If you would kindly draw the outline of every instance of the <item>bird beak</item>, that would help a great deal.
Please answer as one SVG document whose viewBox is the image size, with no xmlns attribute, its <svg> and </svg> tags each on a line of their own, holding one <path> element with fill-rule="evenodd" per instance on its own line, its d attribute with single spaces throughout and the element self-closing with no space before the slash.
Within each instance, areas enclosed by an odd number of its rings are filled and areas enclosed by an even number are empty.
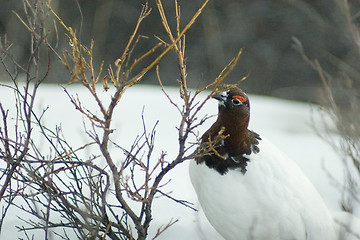
<svg viewBox="0 0 360 240">
<path fill-rule="evenodd" d="M 220 94 L 216 94 L 213 96 L 211 97 L 213 98 L 217 100 L 218 100 L 220 105 L 225 105 L 226 99 L 227 101 L 227 96 L 223 93 L 218 93 Z"/>
</svg>

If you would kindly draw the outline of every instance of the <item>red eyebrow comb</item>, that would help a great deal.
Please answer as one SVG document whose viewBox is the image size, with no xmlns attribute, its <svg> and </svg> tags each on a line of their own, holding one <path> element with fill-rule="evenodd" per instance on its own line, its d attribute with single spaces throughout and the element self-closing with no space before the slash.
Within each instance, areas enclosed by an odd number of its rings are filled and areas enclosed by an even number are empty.
<svg viewBox="0 0 360 240">
<path fill-rule="evenodd" d="M 242 96 L 238 95 L 236 95 L 231 98 L 236 99 L 237 99 L 242 102 L 245 103 L 246 102 L 246 98 Z"/>
</svg>

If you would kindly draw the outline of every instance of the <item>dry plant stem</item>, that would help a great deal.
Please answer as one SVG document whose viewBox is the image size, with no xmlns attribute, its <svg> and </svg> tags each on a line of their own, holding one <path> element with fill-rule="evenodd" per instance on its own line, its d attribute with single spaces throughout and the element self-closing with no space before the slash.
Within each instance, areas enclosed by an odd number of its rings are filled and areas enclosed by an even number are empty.
<svg viewBox="0 0 360 240">
<path fill-rule="evenodd" d="M 359 86 L 358 81 L 359 73 L 353 70 L 352 67 L 337 59 L 333 58 L 334 67 L 341 70 L 341 77 L 334 77 L 324 70 L 318 60 L 309 59 L 305 52 L 303 45 L 299 40 L 293 37 L 293 47 L 298 51 L 301 56 L 319 75 L 319 77 L 323 84 L 322 93 L 320 101 L 321 106 L 320 111 L 322 118 L 322 124 L 326 131 L 319 131 L 315 125 L 314 128 L 318 135 L 336 151 L 339 153 L 345 172 L 345 183 L 341 183 L 335 180 L 333 176 L 329 173 L 329 177 L 338 185 L 339 189 L 342 193 L 342 198 L 341 207 L 346 211 L 351 212 L 354 206 L 360 204 L 359 195 L 360 190 L 359 186 L 360 166 L 360 143 L 359 139 L 360 135 L 359 112 L 360 114 L 359 101 Z M 347 21 L 346 30 L 352 38 L 353 43 L 357 46 L 357 50 L 360 51 L 360 32 L 357 25 L 354 21 L 348 2 L 340 0 L 334 2 Z M 329 126 L 329 121 L 328 116 L 336 128 L 339 138 L 333 136 L 334 131 L 333 126 Z"/>
<path fill-rule="evenodd" d="M 17 83 L 17 79 L 10 74 L 14 84 L 18 103 L 16 106 L 17 112 L 17 116 L 16 121 L 20 120 L 24 125 L 25 132 L 22 134 L 18 133 L 17 122 L 15 126 L 16 130 L 16 140 L 9 140 L 7 124 L 3 125 L 6 126 L 6 137 L 1 139 L 8 149 L 6 160 L 12 168 L 7 174 L 7 178 L 11 178 L 16 171 L 16 180 L 20 182 L 22 178 L 26 179 L 33 174 L 44 168 L 45 171 L 49 170 L 45 176 L 35 175 L 25 183 L 32 189 L 38 182 L 44 191 L 38 191 L 34 196 L 45 194 L 49 196 L 48 201 L 44 206 L 46 210 L 43 217 L 38 216 L 44 220 L 45 239 L 47 237 L 50 226 L 50 222 L 49 218 L 52 204 L 54 198 L 59 197 L 67 210 L 69 209 L 68 216 L 80 225 L 79 220 L 72 214 L 79 213 L 85 216 L 86 213 L 78 208 L 74 208 L 63 195 L 59 193 L 58 187 L 54 185 L 53 176 L 57 173 L 74 169 L 80 166 L 86 165 L 75 164 L 71 167 L 65 168 L 54 169 L 54 165 L 50 165 L 50 169 L 47 170 L 48 162 L 43 160 L 44 159 L 38 151 L 31 138 L 31 134 L 33 127 L 33 123 L 37 124 L 43 134 L 49 142 L 53 142 L 47 136 L 40 120 L 33 111 L 33 108 L 37 90 L 40 84 L 47 76 L 50 65 L 50 60 L 48 60 L 48 66 L 47 70 L 43 76 L 40 75 L 39 67 L 40 49 L 41 45 L 47 45 L 45 32 L 44 21 L 38 10 L 42 13 L 43 9 L 38 9 L 36 4 L 34 9 L 31 8 L 28 14 L 32 13 L 34 16 L 26 15 L 29 22 L 26 26 L 31 29 L 31 54 L 28 62 L 25 67 L 21 66 L 15 62 L 13 62 L 17 68 L 26 73 L 26 79 L 23 92 Z M 21 191 L 25 189 L 9 189 L 8 192 L 14 191 L 19 194 L 29 203 L 28 197 L 30 196 Z M 33 162 L 28 160 L 30 158 L 38 159 L 37 162 L 41 164 L 38 168 L 33 170 L 31 166 Z M 5 180 L 0 196 L 4 196 L 3 191 L 12 181 Z M 66 158 L 70 155 L 74 154 L 77 150 L 68 152 L 64 149 L 66 155 L 59 158 Z M 2 107 L 3 121 L 7 122 L 7 112 Z M 88 166 L 94 169 L 101 170 L 102 174 L 106 174 L 103 170 L 89 164 Z M 30 147 L 34 150 L 37 155 L 31 156 L 29 152 Z M 33 211 L 29 211 L 30 214 L 38 214 Z M 61 164 L 72 164 L 66 161 Z M 107 189 L 109 185 L 109 181 L 107 181 Z M 29 3 L 24 4 L 30 7 Z M 3 59 L 0 60 L 5 65 Z M 25 170 L 25 175 L 23 175 L 23 170 Z M 84 239 L 87 235 L 82 235 Z M 28 163 L 30 168 L 26 167 Z M 25 23 L 25 19 L 21 22 Z M 36 21 L 40 21 L 39 25 Z M 56 151 L 56 146 L 53 147 Z"/>
<path fill-rule="evenodd" d="M 72 102 L 80 112 L 89 118 L 94 123 L 100 124 L 103 131 L 103 135 L 101 140 L 96 137 L 102 153 L 111 171 L 114 181 L 116 197 L 120 204 L 122 209 L 127 213 L 134 223 L 138 233 L 138 239 L 145 239 L 151 219 L 151 208 L 154 197 L 164 175 L 178 163 L 181 159 L 183 152 L 180 153 L 178 159 L 164 168 L 156 178 L 151 188 L 148 188 L 148 179 L 152 172 L 147 172 L 147 177 L 144 184 L 137 191 L 130 193 L 134 197 L 140 189 L 151 189 L 143 204 L 145 215 L 144 221 L 142 224 L 142 215 L 138 217 L 125 200 L 122 194 L 121 179 L 121 173 L 115 164 L 108 149 L 108 144 L 110 140 L 110 134 L 112 133 L 111 124 L 113 113 L 122 95 L 127 89 L 140 81 L 144 75 L 151 69 L 170 51 L 175 49 L 178 52 L 184 54 L 184 50 L 180 52 L 177 43 L 184 38 L 185 33 L 195 21 L 208 1 L 206 1 L 180 33 L 178 28 L 178 35 L 176 39 L 172 38 L 171 43 L 167 45 L 164 51 L 157 56 L 155 60 L 145 67 L 133 77 L 128 79 L 129 75 L 142 60 L 154 53 L 157 48 L 163 44 L 159 43 L 135 61 L 126 72 L 122 73 L 121 69 L 129 60 L 128 56 L 141 22 L 148 16 L 151 10 L 149 10 L 147 4 L 144 6 L 134 30 L 120 58 L 115 62 L 116 68 L 115 75 L 110 65 L 108 71 L 110 80 L 117 89 L 108 107 L 104 107 L 99 99 L 95 90 L 95 84 L 99 78 L 100 74 L 94 76 L 92 61 L 92 45 L 89 51 L 77 39 L 73 30 L 65 25 L 57 15 L 52 10 L 49 2 L 48 6 L 68 32 L 70 40 L 73 45 L 72 58 L 76 64 L 72 68 L 65 56 L 62 62 L 71 71 L 73 76 L 71 81 L 80 81 L 92 94 L 98 104 L 103 115 L 103 120 L 82 107 L 80 101 L 71 96 Z M 188 99 L 187 93 L 185 76 L 186 72 L 183 55 L 179 55 L 181 64 L 182 74 L 183 89 L 181 89 L 184 98 Z M 86 78 L 85 72 L 85 68 L 90 69 L 91 81 L 91 86 Z M 158 8 L 163 20 L 165 15 L 160 1 L 157 1 Z M 88 56 L 88 61 L 81 55 L 81 50 Z M 184 146 L 186 137 L 181 139 Z M 167 29 L 167 23 L 163 26 Z"/>
<path fill-rule="evenodd" d="M 147 1 L 142 10 L 139 18 L 138 19 L 137 23 L 133 32 L 127 44 L 123 53 L 118 62 L 119 63 L 117 67 L 116 76 L 117 82 L 115 83 L 119 84 L 118 80 L 120 80 L 120 83 L 122 83 L 127 79 L 128 75 L 124 75 L 121 79 L 120 79 L 120 73 L 122 67 L 125 62 L 127 61 L 129 52 L 130 51 L 130 47 L 137 33 L 139 27 L 142 21 L 150 14 L 151 10 L 152 9 L 148 9 L 148 4 Z M 148 55 L 146 54 L 142 57 L 146 57 Z"/>
<path fill-rule="evenodd" d="M 15 88 L 23 103 L 22 110 L 24 114 L 26 134 L 24 140 L 20 145 L 22 149 L 18 148 L 14 148 L 14 152 L 11 153 L 8 135 L 8 130 L 6 126 L 5 133 L 6 139 L 2 139 L 3 144 L 5 144 L 7 162 L 11 167 L 0 190 L 0 203 L 15 171 L 18 166 L 27 154 L 29 146 L 31 140 L 32 122 L 33 108 L 37 90 L 40 84 L 47 76 L 50 66 L 50 58 L 48 58 L 48 68 L 44 75 L 40 77 L 39 68 L 39 64 L 40 48 L 43 43 L 46 36 L 43 23 L 44 13 L 39 13 L 37 8 L 33 9 L 31 8 L 33 16 L 37 15 L 41 19 L 33 18 L 28 14 L 27 24 L 21 19 L 17 13 L 15 13 L 16 15 L 22 22 L 26 28 L 30 29 L 31 39 L 30 56 L 27 64 L 25 67 L 21 66 L 15 61 L 12 62 L 26 74 L 26 83 L 22 94 L 16 81 L 16 80 L 11 73 L 10 76 L 13 81 Z M 4 123 L 7 121 L 4 109 L 2 108 L 3 119 Z M 10 73 L 2 57 L 1 56 L 1 61 L 9 74 Z M 33 88 L 30 95 L 30 91 L 31 85 Z M 34 75 L 30 74 L 33 69 Z M 34 85 L 30 84 L 34 82 Z"/>
<path fill-rule="evenodd" d="M 158 237 L 166 230 L 173 225 L 179 221 L 177 220 L 173 221 L 173 219 L 171 219 L 171 221 L 162 229 L 158 229 L 156 235 L 151 239 L 154 240 Z"/>
</svg>

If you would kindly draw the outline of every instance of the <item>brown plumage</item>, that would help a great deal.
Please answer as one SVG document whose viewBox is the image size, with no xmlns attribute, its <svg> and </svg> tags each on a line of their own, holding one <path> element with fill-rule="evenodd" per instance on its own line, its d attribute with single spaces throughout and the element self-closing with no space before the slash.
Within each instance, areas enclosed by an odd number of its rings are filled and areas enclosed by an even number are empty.
<svg viewBox="0 0 360 240">
<path fill-rule="evenodd" d="M 250 114 L 250 104 L 247 96 L 241 89 L 234 87 L 226 92 L 214 96 L 212 97 L 219 101 L 219 111 L 217 120 L 208 131 L 206 131 L 202 137 L 202 144 L 198 150 L 201 156 L 195 159 L 198 164 L 205 162 L 208 167 L 216 169 L 220 174 L 224 174 L 230 169 L 234 169 L 239 168 L 242 173 L 245 174 L 248 159 L 246 155 L 259 152 L 258 144 L 261 139 L 258 134 L 248 129 Z M 210 141 L 213 146 L 209 146 Z"/>
</svg>

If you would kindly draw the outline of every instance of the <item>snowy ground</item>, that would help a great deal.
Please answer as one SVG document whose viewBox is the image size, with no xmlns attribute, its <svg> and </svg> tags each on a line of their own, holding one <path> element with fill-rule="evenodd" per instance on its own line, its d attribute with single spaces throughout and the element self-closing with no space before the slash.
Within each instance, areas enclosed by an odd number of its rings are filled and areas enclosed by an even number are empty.
<svg viewBox="0 0 360 240">
<path fill-rule="evenodd" d="M 330 209 L 339 210 L 340 192 L 329 178 L 328 174 L 341 182 L 343 178 L 343 171 L 340 159 L 334 151 L 316 135 L 311 126 L 311 119 L 313 115 L 309 104 L 288 101 L 267 97 L 250 95 L 251 107 L 251 115 L 250 128 L 269 139 L 280 149 L 294 159 L 300 166 L 319 191 Z M 150 130 L 158 119 L 160 124 L 157 129 L 155 156 L 159 156 L 161 150 L 167 151 L 169 161 L 177 152 L 177 133 L 175 128 L 179 122 L 179 115 L 176 110 L 169 102 L 159 88 L 155 86 L 136 86 L 127 91 L 120 102 L 119 109 L 114 118 L 113 126 L 116 130 L 113 139 L 124 147 L 130 146 L 137 135 L 142 133 L 141 114 L 144 108 L 144 116 Z M 167 192 L 171 191 L 173 197 L 193 202 L 200 211 L 196 212 L 177 204 L 166 198 L 156 199 L 153 210 L 154 220 L 152 224 L 150 237 L 154 235 L 158 227 L 166 225 L 172 218 L 180 220 L 157 239 L 200 239 L 217 240 L 221 239 L 207 222 L 200 208 L 190 182 L 188 174 L 188 162 L 184 162 L 170 173 L 171 182 L 166 186 Z M 49 107 L 45 115 L 44 122 L 50 129 L 61 124 L 64 134 L 70 142 L 78 147 L 88 139 L 84 132 L 81 115 L 76 111 L 60 86 L 54 85 L 43 85 L 39 90 L 35 109 L 39 112 L 44 108 Z M 8 215 L 1 234 L 1 239 L 17 238 L 23 234 L 16 232 L 15 225 L 20 221 L 15 217 L 21 214 L 18 210 L 12 209 Z M 71 93 L 78 93 L 84 105 L 94 108 L 96 105 L 84 89 L 79 86 L 73 85 L 67 87 Z M 14 111 L 13 93 L 8 88 L 0 87 L 0 102 Z M 217 102 L 210 100 L 204 107 L 202 114 L 217 114 Z M 211 118 L 197 130 L 202 133 L 209 127 L 215 119 Z M 168 87 L 168 94 L 178 100 L 178 90 Z M 104 99 L 109 99 L 109 93 L 100 93 Z M 319 118 L 315 113 L 315 121 L 319 122 Z M 34 239 L 42 239 L 41 234 Z M 200 96 L 205 98 L 205 94 Z"/>
</svg>

